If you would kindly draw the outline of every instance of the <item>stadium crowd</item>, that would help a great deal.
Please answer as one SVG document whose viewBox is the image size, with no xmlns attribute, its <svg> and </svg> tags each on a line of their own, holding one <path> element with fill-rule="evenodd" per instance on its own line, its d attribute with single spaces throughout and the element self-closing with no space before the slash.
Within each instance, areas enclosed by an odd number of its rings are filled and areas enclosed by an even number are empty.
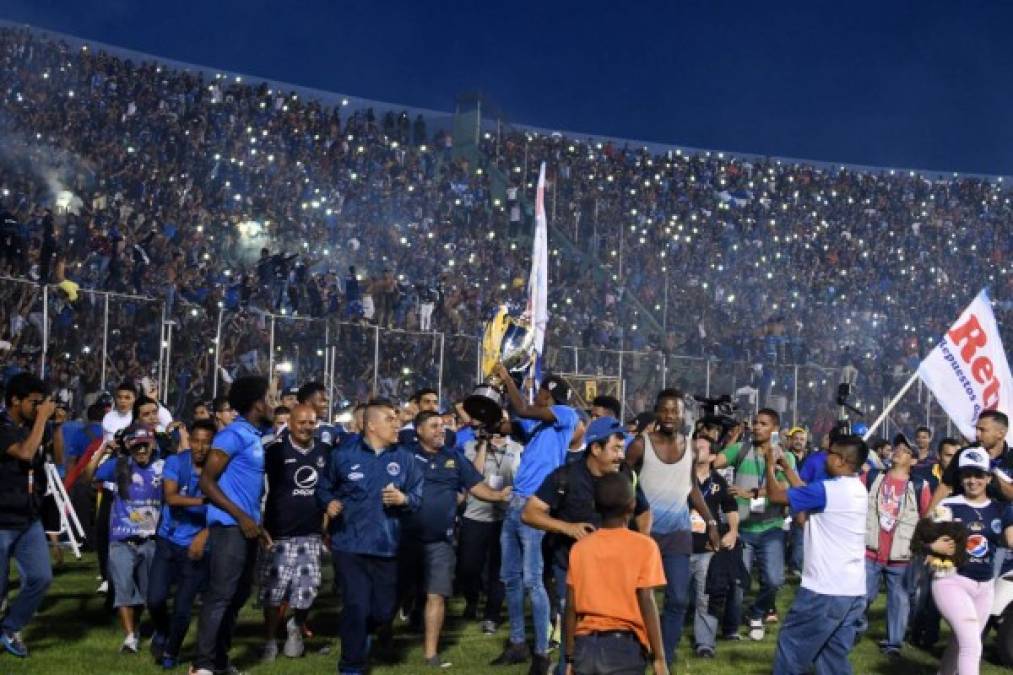
<svg viewBox="0 0 1013 675">
<path fill-rule="evenodd" d="M 551 224 L 576 242 L 581 254 L 552 250 L 550 344 L 581 346 L 607 371 L 616 371 L 616 359 L 597 350 L 626 349 L 653 355 L 695 355 L 764 365 L 758 388 L 789 393 L 793 384 L 774 364 L 806 364 L 857 368 L 865 401 L 879 403 L 980 286 L 989 285 L 1002 326 L 1012 310 L 1008 197 L 1001 182 L 744 158 L 717 153 L 661 152 L 523 131 L 484 134 L 479 165 L 454 155 L 452 136 L 416 116 L 333 107 L 238 78 L 169 69 L 67 44 L 25 29 L 0 29 L 3 59 L 2 174 L 3 240 L 2 273 L 36 281 L 72 281 L 78 288 L 117 291 L 163 300 L 175 330 L 171 407 L 179 413 L 195 400 L 209 397 L 216 368 L 206 346 L 215 336 L 219 305 L 227 312 L 218 361 L 230 378 L 264 369 L 269 340 L 265 312 L 366 322 L 381 326 L 475 336 L 495 305 L 523 305 L 531 200 L 538 164 L 548 162 Z M 138 301 L 113 303 L 113 323 L 135 333 L 111 336 L 110 360 L 118 377 L 137 377 L 156 360 L 159 306 Z M 102 319 L 101 300 L 82 292 L 53 312 L 53 337 L 94 393 L 99 349 L 70 327 Z M 4 285 L 7 343 L 41 346 L 41 311 L 31 288 Z M 426 340 L 394 336 L 383 362 L 425 363 Z M 627 399 L 639 413 L 648 403 L 658 361 L 649 358 Z M 341 372 L 342 400 L 361 401 L 373 385 L 353 368 Z M 694 388 L 704 380 L 701 367 L 686 367 L 669 379 Z M 977 265 L 945 265 L 957 250 L 980 252 Z M 317 349 L 304 348 L 295 361 L 313 371 Z M 392 370 L 388 391 L 403 398 L 409 391 Z M 451 346 L 459 362 L 474 350 L 462 339 Z M 503 195 L 493 193 L 493 171 L 509 180 Z M 827 315 L 841 318 L 839 331 L 821 331 Z M 367 338 L 347 329 L 349 350 Z"/>
</svg>

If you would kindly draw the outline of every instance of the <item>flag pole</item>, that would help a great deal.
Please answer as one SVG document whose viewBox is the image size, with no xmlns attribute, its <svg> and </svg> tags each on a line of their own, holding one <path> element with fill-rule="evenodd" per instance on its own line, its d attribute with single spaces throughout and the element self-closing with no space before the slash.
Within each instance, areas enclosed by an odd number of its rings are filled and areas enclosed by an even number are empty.
<svg viewBox="0 0 1013 675">
<path fill-rule="evenodd" d="M 918 379 L 918 370 L 916 369 L 908 380 L 901 389 L 886 406 L 879 416 L 864 435 L 863 440 L 868 441 L 875 431 L 879 427 L 902 398 Z"/>
</svg>

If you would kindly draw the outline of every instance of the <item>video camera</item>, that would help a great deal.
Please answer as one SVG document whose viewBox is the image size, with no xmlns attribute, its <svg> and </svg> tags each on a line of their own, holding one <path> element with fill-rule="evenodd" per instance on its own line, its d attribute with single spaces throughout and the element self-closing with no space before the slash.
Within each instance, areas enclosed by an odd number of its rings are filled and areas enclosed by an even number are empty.
<svg viewBox="0 0 1013 675">
<path fill-rule="evenodd" d="M 852 434 L 862 436 L 868 432 L 868 425 L 860 419 L 866 415 L 863 410 L 850 404 L 849 400 L 853 393 L 853 386 L 849 383 L 845 382 L 838 385 L 835 402 L 839 409 L 838 418 L 830 434 L 831 438 Z M 848 413 L 854 413 L 859 420 L 852 421 Z"/>
<path fill-rule="evenodd" d="M 725 394 L 715 398 L 711 398 L 697 394 L 692 397 L 697 403 L 701 412 L 699 419 L 700 423 L 711 426 L 718 425 L 722 428 L 722 436 L 744 419 L 742 412 L 730 395 Z"/>
</svg>

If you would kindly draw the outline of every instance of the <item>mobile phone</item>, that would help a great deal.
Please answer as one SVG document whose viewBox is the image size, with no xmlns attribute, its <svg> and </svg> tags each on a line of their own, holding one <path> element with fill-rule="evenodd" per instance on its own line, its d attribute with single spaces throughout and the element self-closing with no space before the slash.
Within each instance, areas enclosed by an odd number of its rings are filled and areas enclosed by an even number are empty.
<svg viewBox="0 0 1013 675">
<path fill-rule="evenodd" d="M 772 432 L 771 439 L 770 441 L 772 446 L 776 446 L 780 447 L 781 443 L 780 435 L 779 431 L 774 430 L 776 431 Z"/>
</svg>

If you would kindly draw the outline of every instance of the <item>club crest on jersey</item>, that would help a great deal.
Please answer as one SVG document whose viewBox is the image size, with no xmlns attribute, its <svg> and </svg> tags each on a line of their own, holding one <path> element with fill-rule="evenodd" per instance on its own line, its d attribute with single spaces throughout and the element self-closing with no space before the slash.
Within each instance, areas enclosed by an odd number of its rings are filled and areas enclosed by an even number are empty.
<svg viewBox="0 0 1013 675">
<path fill-rule="evenodd" d="M 454 459 L 447 459 L 444 465 L 444 468 L 452 469 L 456 467 L 456 463 Z"/>
<path fill-rule="evenodd" d="M 322 456 L 317 458 L 316 463 L 318 468 L 323 468 L 325 464 L 325 460 Z"/>
<path fill-rule="evenodd" d="M 987 538 L 980 534 L 972 534 L 967 537 L 966 549 L 969 556 L 977 558 L 985 557 L 989 550 L 989 544 Z"/>
<path fill-rule="evenodd" d="M 395 462 L 391 462 L 386 466 L 387 473 L 391 476 L 395 477 L 399 475 L 401 471 L 401 468 L 399 464 Z"/>
</svg>

